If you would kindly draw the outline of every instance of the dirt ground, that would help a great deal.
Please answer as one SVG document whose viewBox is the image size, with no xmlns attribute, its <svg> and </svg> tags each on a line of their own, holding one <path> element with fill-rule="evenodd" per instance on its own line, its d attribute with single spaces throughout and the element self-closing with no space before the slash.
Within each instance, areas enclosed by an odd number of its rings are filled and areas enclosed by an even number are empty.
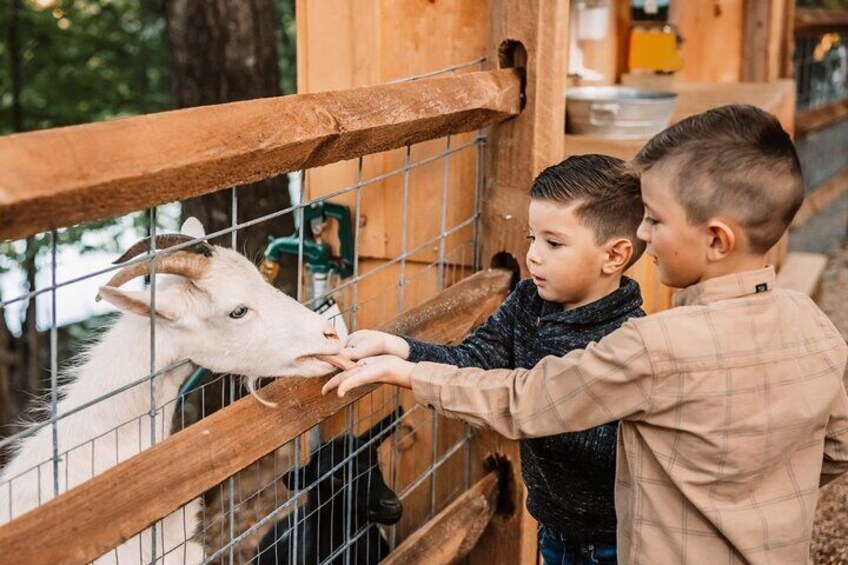
<svg viewBox="0 0 848 565">
<path fill-rule="evenodd" d="M 818 565 L 848 565 L 848 474 L 826 487 L 822 490 L 816 514 L 811 551 L 814 563 Z M 848 244 L 831 254 L 824 278 L 818 302 L 848 342 Z"/>
</svg>

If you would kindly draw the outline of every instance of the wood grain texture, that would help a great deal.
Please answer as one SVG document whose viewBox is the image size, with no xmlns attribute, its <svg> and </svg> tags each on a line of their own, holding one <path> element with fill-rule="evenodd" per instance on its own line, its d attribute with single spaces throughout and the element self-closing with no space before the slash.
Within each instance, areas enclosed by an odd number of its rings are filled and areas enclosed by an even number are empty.
<svg viewBox="0 0 848 565">
<path fill-rule="evenodd" d="M 823 276 L 828 260 L 826 255 L 814 253 L 793 252 L 788 254 L 783 269 L 777 274 L 776 285 L 781 288 L 797 291 L 814 298 L 820 289 Z"/>
<path fill-rule="evenodd" d="M 566 0 L 496 0 L 491 3 L 489 61 L 501 61 L 502 47 L 521 42 L 527 57 L 511 57 L 524 69 L 526 106 L 517 118 L 491 129 L 485 154 L 486 177 L 483 189 L 481 217 L 481 254 L 483 265 L 487 265 L 498 252 L 508 253 L 521 265 L 524 276 L 528 273 L 523 265 L 527 247 L 529 192 L 533 179 L 545 168 L 560 162 L 564 158 L 563 141 L 565 113 L 566 57 L 569 8 Z M 526 489 L 520 479 L 520 460 L 518 442 L 508 441 L 490 431 L 482 430 L 473 437 L 471 448 L 471 477 L 480 477 L 487 471 L 483 461 L 497 453 L 511 463 L 513 488 L 508 497 L 515 511 L 509 516 L 493 521 L 469 556 L 471 562 L 494 564 L 536 563 L 537 558 L 536 523 L 525 508 Z"/>
<path fill-rule="evenodd" d="M 671 2 L 669 18 L 670 22 L 677 25 L 683 40 L 681 51 L 684 63 L 682 69 L 675 75 L 686 81 L 738 82 L 742 76 L 743 58 L 745 0 L 698 0 L 694 1 Z M 762 2 L 770 0 L 755 0 Z"/>
<path fill-rule="evenodd" d="M 848 118 L 848 99 L 835 102 L 821 107 L 803 111 L 797 114 L 795 122 L 795 131 L 798 136 L 801 137 L 835 124 Z"/>
<path fill-rule="evenodd" d="M 276 409 L 267 409 L 250 396 L 238 401 L 153 447 L 0 528 L 0 555 L 10 563 L 82 564 L 88 562 L 134 535 L 219 483 L 377 388 L 365 387 L 342 399 L 334 395 L 322 396 L 319 391 L 326 379 L 279 379 L 261 390 L 263 397 L 279 404 Z M 467 333 L 482 317 L 495 310 L 507 295 L 512 274 L 507 271 L 488 270 L 478 273 L 451 287 L 439 296 L 384 325 L 382 329 L 431 341 L 453 341 Z"/>
<path fill-rule="evenodd" d="M 796 8 L 794 12 L 794 27 L 795 35 L 802 36 L 813 36 L 823 33 L 848 31 L 848 11 L 841 9 L 801 8 Z"/>
<path fill-rule="evenodd" d="M 499 479 L 496 471 L 491 471 L 468 490 L 463 493 L 431 520 L 403 542 L 381 563 L 385 565 L 437 565 L 457 563 L 473 549 L 495 512 L 499 493 Z"/>
<path fill-rule="evenodd" d="M 848 189 L 848 168 L 846 168 L 837 173 L 818 187 L 810 194 L 806 195 L 801 207 L 796 214 L 791 225 L 791 229 L 797 229 L 801 227 L 841 197 Z"/>
<path fill-rule="evenodd" d="M 387 81 L 403 79 L 479 60 L 485 53 L 488 42 L 488 0 L 440 0 L 436 2 L 384 0 L 297 0 L 298 90 L 302 93 L 370 86 Z M 445 224 L 450 228 L 474 214 L 477 146 L 470 146 L 446 159 L 435 159 L 427 165 L 412 168 L 408 176 L 407 219 L 402 223 L 404 204 L 404 174 L 398 174 L 368 185 L 361 192 L 362 214 L 366 219 L 359 232 L 359 253 L 364 257 L 389 259 L 400 255 L 404 241 L 407 249 L 415 249 L 441 232 L 440 217 L 447 168 L 449 185 Z M 358 168 L 357 159 L 307 171 L 306 182 L 307 197 L 316 198 L 356 184 Z M 404 169 L 406 150 L 402 149 L 366 156 L 362 161 L 363 178 L 368 179 Z M 411 147 L 410 164 L 430 159 L 446 150 L 446 139 L 435 139 Z M 451 137 L 451 149 L 472 143 L 478 132 L 471 132 Z M 453 71 L 460 75 L 492 66 L 478 63 Z M 356 195 L 350 193 L 333 200 L 354 208 Z M 420 255 L 420 261 L 434 260 L 439 255 L 437 246 Z M 456 238 L 451 236 L 446 244 L 449 250 Z"/>
<path fill-rule="evenodd" d="M 0 169 L 5 173 L 0 181 L 0 240 L 18 238 L 88 220 L 105 218 L 254 181 L 290 171 L 314 167 L 461 132 L 468 132 L 506 119 L 519 113 L 520 82 L 514 70 L 500 70 L 349 90 L 263 99 L 160 113 L 112 121 L 0 137 Z"/>
</svg>

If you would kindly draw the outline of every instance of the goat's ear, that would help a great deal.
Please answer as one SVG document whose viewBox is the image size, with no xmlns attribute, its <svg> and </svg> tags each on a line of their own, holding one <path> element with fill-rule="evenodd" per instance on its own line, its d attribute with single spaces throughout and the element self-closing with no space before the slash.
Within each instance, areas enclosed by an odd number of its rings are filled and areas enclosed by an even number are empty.
<svg viewBox="0 0 848 565">
<path fill-rule="evenodd" d="M 104 286 L 99 289 L 98 297 L 105 300 L 123 312 L 149 317 L 151 312 L 149 291 L 125 291 L 111 286 Z M 156 296 L 155 313 L 157 317 L 167 320 L 174 320 L 176 316 L 172 296 L 165 292 L 158 292 Z"/>
<path fill-rule="evenodd" d="M 387 429 L 397 420 L 403 416 L 404 413 L 402 405 L 398 407 L 398 408 L 362 434 L 357 439 L 365 443 L 369 442 L 380 435 L 383 431 Z M 385 434 L 381 439 L 381 442 L 387 438 L 389 434 Z"/>
<path fill-rule="evenodd" d="M 197 218 L 192 216 L 186 219 L 182 225 L 180 230 L 181 234 L 196 238 L 201 238 L 205 236 L 205 229 L 201 222 Z"/>
</svg>

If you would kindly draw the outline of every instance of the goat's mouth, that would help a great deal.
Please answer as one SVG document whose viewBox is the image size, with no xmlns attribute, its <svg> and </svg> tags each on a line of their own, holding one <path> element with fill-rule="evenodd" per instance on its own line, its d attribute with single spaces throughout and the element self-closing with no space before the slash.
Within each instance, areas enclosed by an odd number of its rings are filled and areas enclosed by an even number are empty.
<svg viewBox="0 0 848 565">
<path fill-rule="evenodd" d="M 346 357 L 339 354 L 335 354 L 331 355 L 310 355 L 301 357 L 300 360 L 306 362 L 312 362 L 317 361 L 331 366 L 342 371 L 350 369 L 354 367 L 355 363 Z"/>
<path fill-rule="evenodd" d="M 375 507 L 369 508 L 368 517 L 370 521 L 384 525 L 392 525 L 398 522 L 402 518 L 403 506 L 399 499 L 394 498 L 381 501 Z"/>
</svg>

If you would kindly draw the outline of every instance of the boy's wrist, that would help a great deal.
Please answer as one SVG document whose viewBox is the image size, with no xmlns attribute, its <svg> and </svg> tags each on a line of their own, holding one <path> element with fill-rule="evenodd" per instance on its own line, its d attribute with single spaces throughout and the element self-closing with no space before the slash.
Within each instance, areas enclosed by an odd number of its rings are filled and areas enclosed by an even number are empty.
<svg viewBox="0 0 848 565">
<path fill-rule="evenodd" d="M 387 347 L 388 351 L 387 352 L 398 357 L 405 360 L 409 358 L 410 352 L 410 347 L 408 341 L 399 336 L 392 335 L 388 340 Z"/>
</svg>

